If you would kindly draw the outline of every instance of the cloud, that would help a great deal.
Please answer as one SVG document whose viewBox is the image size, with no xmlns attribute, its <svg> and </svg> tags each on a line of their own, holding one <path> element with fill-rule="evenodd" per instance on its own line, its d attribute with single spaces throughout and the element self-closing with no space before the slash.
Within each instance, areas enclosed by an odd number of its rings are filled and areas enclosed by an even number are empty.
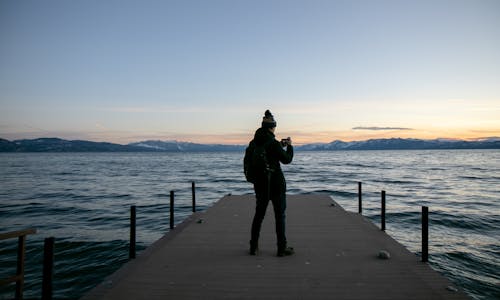
<svg viewBox="0 0 500 300">
<path fill-rule="evenodd" d="M 371 130 L 375 131 L 384 130 L 414 130 L 413 128 L 397 127 L 379 127 L 375 126 L 367 127 L 358 126 L 358 127 L 351 128 L 354 130 Z"/>
</svg>

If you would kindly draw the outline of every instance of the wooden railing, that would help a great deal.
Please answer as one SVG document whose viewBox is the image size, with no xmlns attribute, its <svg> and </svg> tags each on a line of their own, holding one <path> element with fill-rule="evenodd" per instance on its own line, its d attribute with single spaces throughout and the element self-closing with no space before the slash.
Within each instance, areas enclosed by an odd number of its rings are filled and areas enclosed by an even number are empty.
<svg viewBox="0 0 500 300">
<path fill-rule="evenodd" d="M 15 299 L 23 299 L 24 274 L 24 270 L 26 235 L 32 234 L 36 234 L 36 229 L 27 229 L 23 230 L 4 233 L 0 233 L 0 241 L 17 237 L 19 241 L 18 245 L 17 268 L 16 274 L 4 279 L 0 279 L 0 286 L 7 285 L 16 282 L 16 290 Z M 54 245 L 55 239 L 52 237 L 48 238 L 45 238 L 44 247 L 43 275 L 42 288 L 42 300 L 48 299 L 52 299 L 53 290 L 52 289 L 52 284 L 54 257 Z M 129 258 L 132 259 L 136 257 L 136 205 L 131 206 L 130 219 L 130 237 Z M 174 191 L 170 191 L 170 229 L 174 229 Z M 195 183 L 192 181 L 192 211 L 196 213 Z"/>
<path fill-rule="evenodd" d="M 23 230 L 4 233 L 0 233 L 0 240 L 4 240 L 18 237 L 17 262 L 17 268 L 16 275 L 4 279 L 0 279 L 0 285 L 6 285 L 16 281 L 16 288 L 15 299 L 23 299 L 24 274 L 24 268 L 26 239 L 26 235 L 32 234 L 36 234 L 36 229 L 31 228 Z"/>
</svg>

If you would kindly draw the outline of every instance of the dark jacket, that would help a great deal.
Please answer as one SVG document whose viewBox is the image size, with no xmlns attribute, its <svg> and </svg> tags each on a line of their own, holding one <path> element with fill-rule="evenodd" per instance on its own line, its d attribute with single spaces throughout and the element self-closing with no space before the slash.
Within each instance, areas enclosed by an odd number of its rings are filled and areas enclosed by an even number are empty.
<svg viewBox="0 0 500 300">
<path fill-rule="evenodd" d="M 267 157 L 270 168 L 276 172 L 282 173 L 280 163 L 287 164 L 291 163 L 293 158 L 293 148 L 290 144 L 285 151 L 281 145 L 281 143 L 275 139 L 275 135 L 270 131 L 266 128 L 262 128 L 257 129 L 254 136 L 254 141 L 257 147 L 266 144 L 265 148 L 267 153 Z"/>
</svg>

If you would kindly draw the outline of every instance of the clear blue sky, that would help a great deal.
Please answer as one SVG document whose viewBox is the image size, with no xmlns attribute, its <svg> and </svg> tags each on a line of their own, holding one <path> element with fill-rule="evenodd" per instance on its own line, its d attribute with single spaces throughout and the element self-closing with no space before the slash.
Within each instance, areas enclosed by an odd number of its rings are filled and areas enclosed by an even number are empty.
<svg viewBox="0 0 500 300">
<path fill-rule="evenodd" d="M 260 123 L 265 108 L 272 110 L 278 122 L 278 135 L 292 136 L 299 142 L 365 139 L 375 137 L 475 137 L 500 136 L 500 1 L 467 0 L 433 1 L 291 1 L 40 1 L 2 1 L 0 8 L 0 137 L 11 139 L 53 136 L 72 139 L 102 140 L 123 143 L 148 139 L 173 139 L 198 142 L 244 143 Z"/>
</svg>

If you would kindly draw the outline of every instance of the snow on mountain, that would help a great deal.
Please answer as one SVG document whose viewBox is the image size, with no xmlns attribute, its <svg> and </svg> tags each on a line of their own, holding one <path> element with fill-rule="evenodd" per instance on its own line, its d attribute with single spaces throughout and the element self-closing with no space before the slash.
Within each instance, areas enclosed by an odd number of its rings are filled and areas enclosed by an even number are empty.
<svg viewBox="0 0 500 300">
<path fill-rule="evenodd" d="M 185 152 L 193 152 L 216 151 L 239 151 L 244 150 L 244 146 L 238 145 L 232 145 L 210 144 L 200 144 L 188 142 L 170 141 L 145 141 L 134 143 L 129 144 L 129 146 L 141 147 L 150 149 L 154 149 L 160 151 Z"/>
</svg>

